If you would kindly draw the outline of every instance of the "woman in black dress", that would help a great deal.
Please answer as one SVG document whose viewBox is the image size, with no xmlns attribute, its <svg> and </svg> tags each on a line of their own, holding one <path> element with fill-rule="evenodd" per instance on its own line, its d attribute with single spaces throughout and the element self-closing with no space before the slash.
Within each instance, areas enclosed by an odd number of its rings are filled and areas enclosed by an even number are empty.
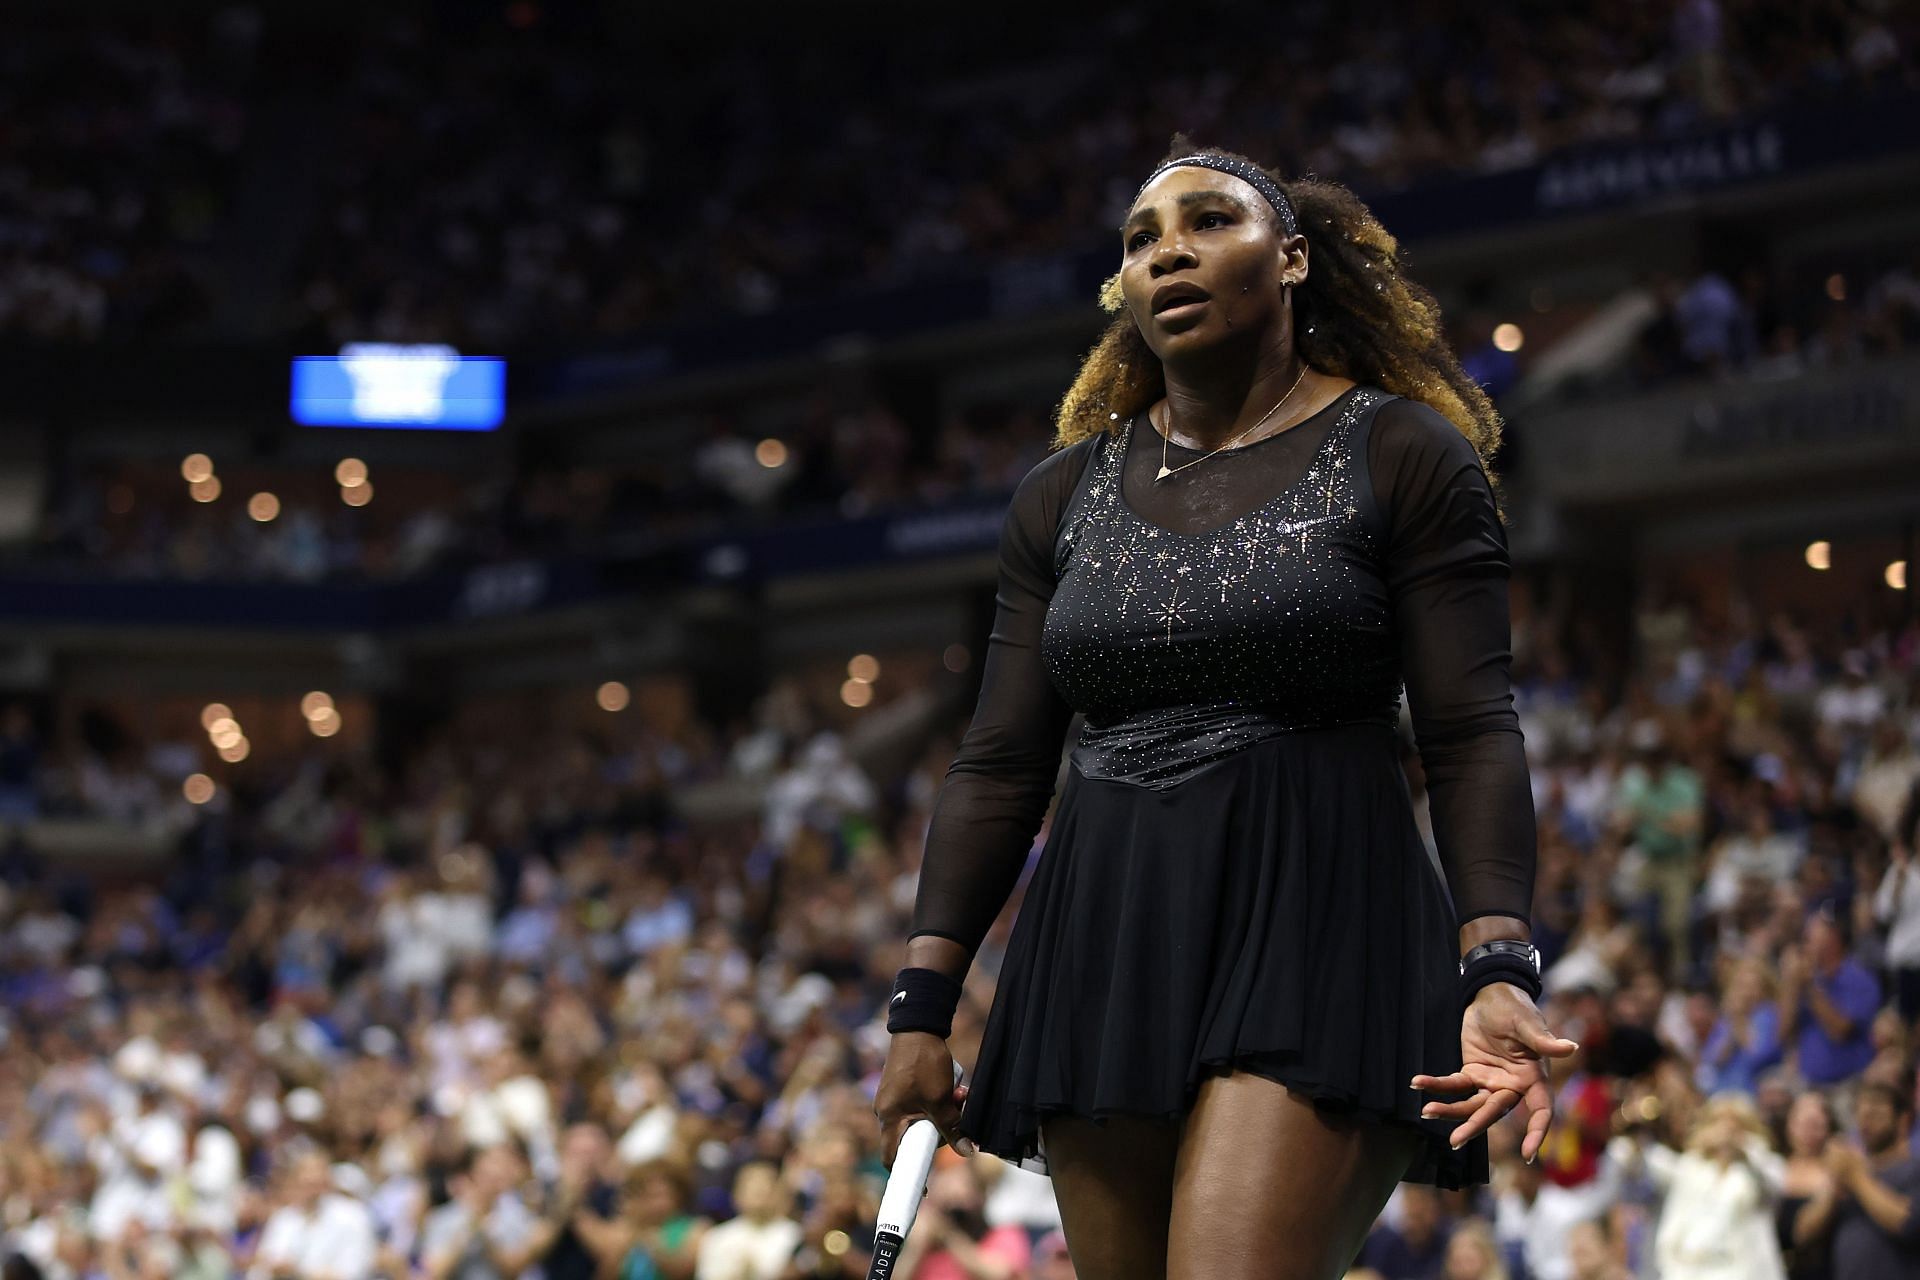
<svg viewBox="0 0 1920 1280">
<path fill-rule="evenodd" d="M 1459 1187 L 1487 1181 L 1486 1127 L 1524 1101 L 1531 1159 L 1552 1116 L 1547 1062 L 1576 1048 L 1544 1026 L 1528 933 L 1536 839 L 1527 770 L 1509 685 L 1508 553 L 1483 461 L 1498 440 L 1498 415 L 1446 345 L 1433 296 L 1401 274 L 1396 243 L 1347 189 L 1309 179 L 1285 185 L 1241 156 L 1176 147 L 1140 190 L 1122 230 L 1122 267 L 1102 293 L 1115 319 L 1060 407 L 1058 446 L 1017 488 L 1002 532 L 997 609 L 977 709 L 933 811 L 907 954 L 890 1006 L 891 1051 L 875 1097 L 889 1164 L 907 1122 L 927 1115 L 964 1155 L 981 1149 L 1052 1175 L 1077 1273 L 1084 1279 L 1339 1277 L 1399 1179 Z M 1085 713 L 1052 827 L 1015 924 L 971 1081 L 955 1089 L 946 1037 L 972 956 L 1015 885 L 1049 801 L 1073 713 Z M 1396 748 L 1403 683 L 1424 767 L 1443 879 L 1420 839 Z"/>
</svg>

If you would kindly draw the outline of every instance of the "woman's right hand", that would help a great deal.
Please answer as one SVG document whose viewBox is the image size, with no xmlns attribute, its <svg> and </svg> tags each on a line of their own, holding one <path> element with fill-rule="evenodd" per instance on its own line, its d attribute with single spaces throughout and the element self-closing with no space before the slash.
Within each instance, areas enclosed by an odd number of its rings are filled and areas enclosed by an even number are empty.
<svg viewBox="0 0 1920 1280">
<path fill-rule="evenodd" d="M 953 1058 L 945 1040 L 927 1031 L 901 1031 L 891 1037 L 889 1051 L 876 1092 L 874 1110 L 883 1131 L 883 1162 L 890 1171 L 907 1127 L 920 1117 L 930 1119 L 942 1136 L 963 1157 L 975 1154 L 974 1143 L 955 1134 L 969 1086 L 954 1084 Z"/>
</svg>

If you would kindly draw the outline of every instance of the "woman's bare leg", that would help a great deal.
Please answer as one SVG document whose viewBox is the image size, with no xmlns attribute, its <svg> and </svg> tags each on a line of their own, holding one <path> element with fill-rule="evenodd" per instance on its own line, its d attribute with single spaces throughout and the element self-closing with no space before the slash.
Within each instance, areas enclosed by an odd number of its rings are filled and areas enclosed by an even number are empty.
<svg viewBox="0 0 1920 1280">
<path fill-rule="evenodd" d="M 1175 1280 L 1339 1280 L 1354 1260 L 1372 1223 L 1416 1155 L 1421 1137 L 1412 1131 L 1332 1116 L 1275 1082 L 1241 1071 L 1204 1080 L 1186 1121 L 1175 1170 L 1166 1278 Z"/>
<path fill-rule="evenodd" d="M 1119 1116 L 1098 1123 L 1083 1117 L 1059 1114 L 1042 1122 L 1050 1175 L 1078 1280 L 1163 1280 L 1167 1273 L 1168 1228 L 1180 1129 L 1178 1121 Z"/>
</svg>

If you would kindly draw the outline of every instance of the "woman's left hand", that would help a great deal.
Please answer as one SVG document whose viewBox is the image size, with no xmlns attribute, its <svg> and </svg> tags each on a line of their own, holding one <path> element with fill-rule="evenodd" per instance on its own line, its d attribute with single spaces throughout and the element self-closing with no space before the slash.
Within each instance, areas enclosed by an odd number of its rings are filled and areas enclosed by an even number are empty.
<svg viewBox="0 0 1920 1280">
<path fill-rule="evenodd" d="M 1521 1155 L 1530 1162 L 1543 1144 L 1551 1119 L 1553 1098 L 1549 1080 L 1549 1059 L 1570 1056 L 1580 1047 L 1573 1041 L 1552 1035 L 1539 1011 L 1525 991 L 1505 982 L 1482 986 L 1463 1016 L 1461 1039 L 1462 1070 L 1446 1076 L 1415 1075 L 1411 1087 L 1423 1092 L 1457 1093 L 1473 1089 L 1473 1096 L 1452 1102 L 1432 1101 L 1423 1108 L 1422 1117 L 1466 1118 L 1449 1138 L 1455 1149 L 1482 1133 L 1522 1100 L 1528 1109 L 1527 1131 L 1521 1146 Z"/>
</svg>

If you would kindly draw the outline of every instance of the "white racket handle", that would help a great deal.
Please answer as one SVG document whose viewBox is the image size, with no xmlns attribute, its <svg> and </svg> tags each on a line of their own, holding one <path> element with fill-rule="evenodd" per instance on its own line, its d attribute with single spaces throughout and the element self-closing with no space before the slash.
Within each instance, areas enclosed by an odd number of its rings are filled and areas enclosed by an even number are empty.
<svg viewBox="0 0 1920 1280">
<path fill-rule="evenodd" d="M 942 1140 L 938 1130 L 931 1121 L 923 1119 L 912 1123 L 902 1138 L 883 1195 L 877 1218 L 877 1233 L 890 1233 L 904 1239 L 910 1230 L 925 1192 L 933 1160 Z"/>
<path fill-rule="evenodd" d="M 928 1179 L 934 1157 L 942 1142 L 938 1129 L 930 1120 L 922 1119 L 912 1123 L 902 1137 L 882 1198 L 876 1224 L 876 1234 L 890 1233 L 904 1240 L 916 1216 L 920 1203 L 926 1192 Z M 961 1066 L 956 1062 L 953 1067 L 954 1084 L 959 1085 L 962 1074 Z"/>
</svg>

